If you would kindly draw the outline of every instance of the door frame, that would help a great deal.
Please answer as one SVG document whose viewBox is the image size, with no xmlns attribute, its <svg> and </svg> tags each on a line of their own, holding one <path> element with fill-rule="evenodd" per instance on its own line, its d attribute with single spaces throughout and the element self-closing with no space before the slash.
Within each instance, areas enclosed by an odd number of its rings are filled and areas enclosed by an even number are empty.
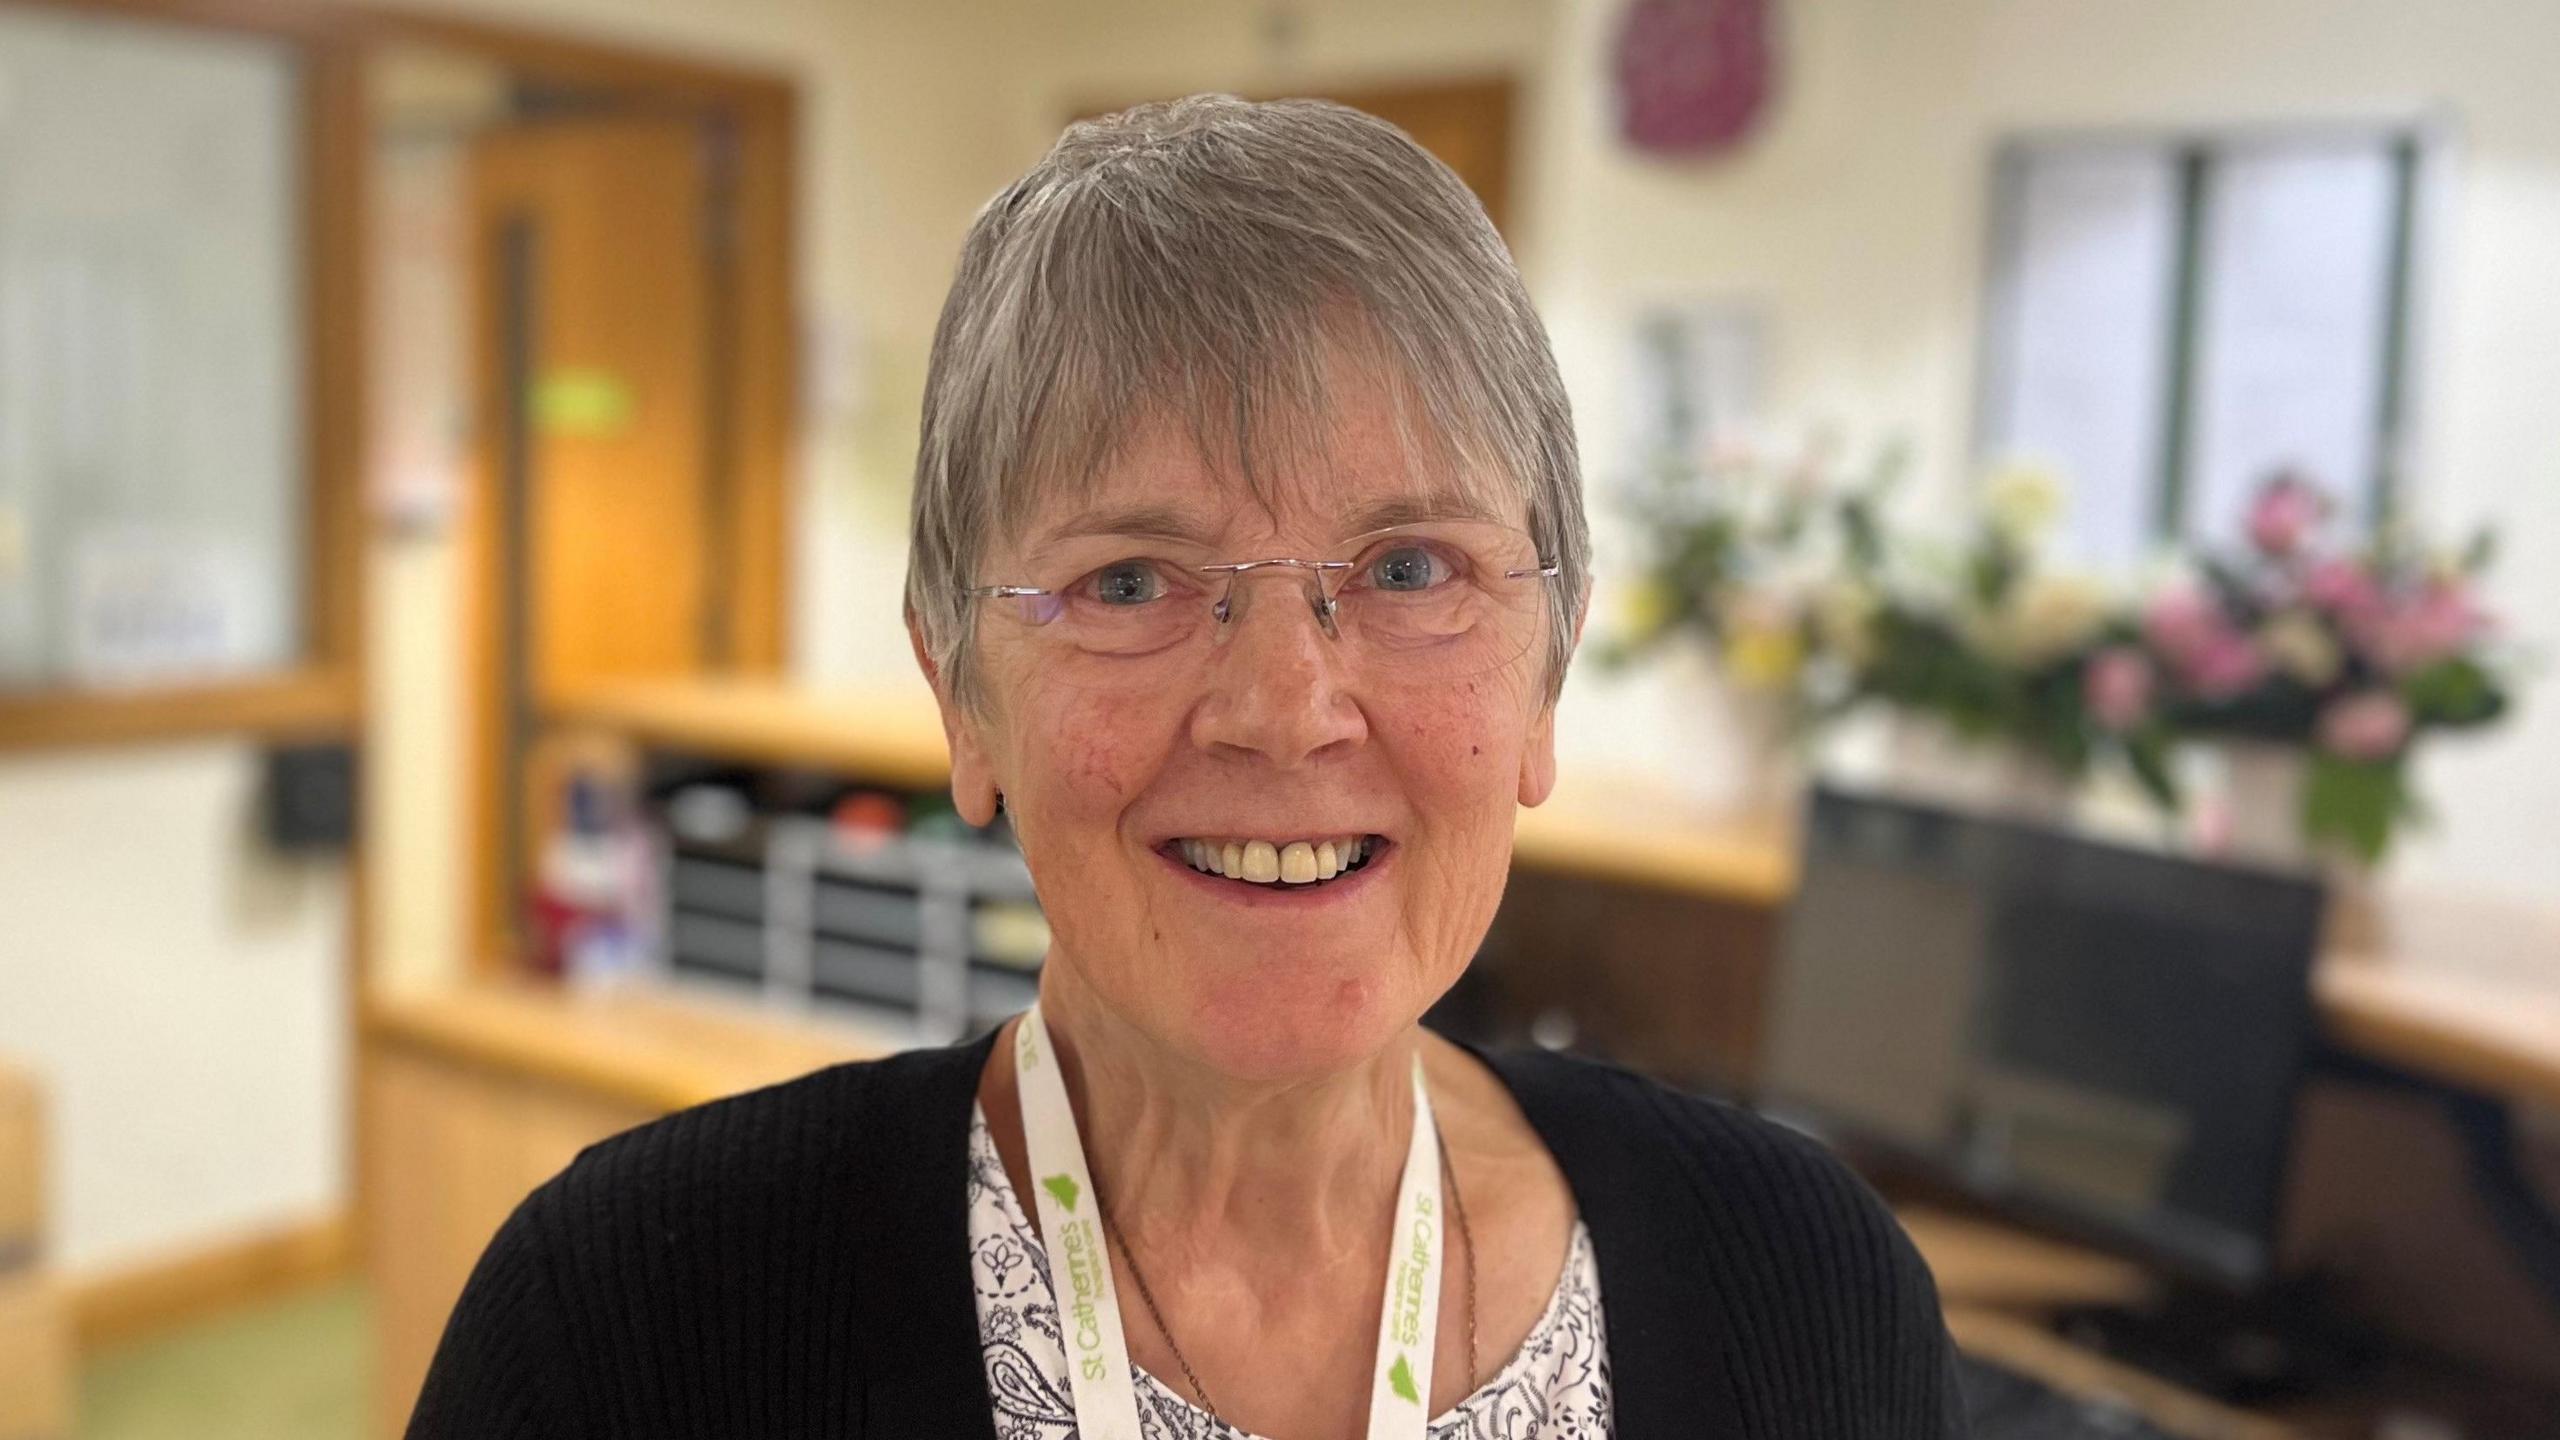
<svg viewBox="0 0 2560 1440">
<path fill-rule="evenodd" d="M 721 121 L 734 141 L 726 187 L 734 208 L 734 248 L 725 269 L 732 345 L 721 378 L 725 393 L 723 494 L 718 502 L 714 583 L 722 595 L 718 644 L 728 674 L 779 674 L 789 654 L 785 585 L 791 483 L 797 460 L 794 312 L 797 94 L 790 82 L 775 76 L 468 20 L 383 11 L 381 37 L 392 43 L 422 44 L 494 65 L 518 79 L 565 87 L 612 90 Z M 466 847 L 463 975 L 479 980 L 510 974 L 518 876 L 510 874 L 510 857 L 520 855 L 499 789 L 514 774 L 507 725 L 490 717 L 507 699 L 493 690 L 508 644 L 496 608 L 511 576 L 494 528 L 511 501 L 490 434 L 474 445 L 460 535 L 461 653 L 466 697 L 463 832 Z M 475 375 L 474 392 L 487 397 L 492 381 Z"/>
</svg>

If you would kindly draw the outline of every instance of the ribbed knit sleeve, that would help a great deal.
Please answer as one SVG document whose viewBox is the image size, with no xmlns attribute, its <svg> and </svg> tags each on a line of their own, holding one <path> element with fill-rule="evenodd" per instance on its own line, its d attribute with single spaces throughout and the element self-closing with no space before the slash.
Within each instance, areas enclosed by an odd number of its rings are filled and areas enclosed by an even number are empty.
<svg viewBox="0 0 2560 1440">
<path fill-rule="evenodd" d="M 1818 1141 L 1743 1109 L 1625 1077 L 1621 1082 L 1641 1090 L 1669 1134 L 1718 1268 L 1723 1312 L 1749 1324 L 1748 1342 L 1725 1349 L 1745 1434 L 1770 1436 L 1851 1436 L 1890 1440 L 1942 1440 L 1967 1434 L 1954 1351 L 1928 1265 L 1888 1206 L 1866 1181 Z"/>
<path fill-rule="evenodd" d="M 406 1434 L 410 1440 L 567 1440 L 587 1433 L 566 1340 L 560 1290 L 545 1240 L 554 1188 L 547 1186 L 532 1193 L 507 1220 L 478 1261 L 448 1322 Z"/>
<path fill-rule="evenodd" d="M 1607 1315 L 1617 1434 L 1624 1440 L 1707 1434 L 1762 1440 L 1946 1440 L 1966 1434 L 1954 1353 L 1927 1265 L 1880 1195 L 1819 1141 L 1740 1106 L 1674 1089 L 1615 1064 L 1543 1052 L 1479 1052 L 1504 1078 L 1564 1170 L 1595 1242 Z"/>
</svg>

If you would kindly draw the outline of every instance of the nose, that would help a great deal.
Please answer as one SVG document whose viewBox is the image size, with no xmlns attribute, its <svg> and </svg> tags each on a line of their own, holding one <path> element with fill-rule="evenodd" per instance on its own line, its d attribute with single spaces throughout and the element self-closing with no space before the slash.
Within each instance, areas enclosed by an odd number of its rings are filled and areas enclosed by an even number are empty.
<svg viewBox="0 0 2560 1440">
<path fill-rule="evenodd" d="M 1329 606 L 1312 572 L 1277 569 L 1240 572 L 1229 587 L 1223 640 L 1208 657 L 1208 694 L 1194 715 L 1193 739 L 1205 747 L 1252 752 L 1285 766 L 1296 766 L 1327 747 L 1366 738 L 1366 721 L 1346 683 L 1348 657 L 1342 643 L 1330 635 Z"/>
</svg>

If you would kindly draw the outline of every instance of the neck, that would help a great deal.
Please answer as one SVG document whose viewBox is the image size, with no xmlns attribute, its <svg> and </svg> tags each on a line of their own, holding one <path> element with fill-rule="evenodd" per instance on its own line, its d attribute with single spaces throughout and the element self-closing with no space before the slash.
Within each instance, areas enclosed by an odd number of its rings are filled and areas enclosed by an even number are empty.
<svg viewBox="0 0 2560 1440">
<path fill-rule="evenodd" d="M 1042 971 L 1041 1005 L 1097 1187 L 1113 1221 L 1151 1256 L 1214 1258 L 1232 1267 L 1245 1259 L 1283 1260 L 1294 1266 L 1376 1263 L 1386 1246 L 1414 1115 L 1410 1078 L 1420 1035 L 1415 1030 L 1343 1072 L 1286 1081 L 1243 1080 L 1170 1050 L 1117 1016 L 1054 958 Z"/>
</svg>

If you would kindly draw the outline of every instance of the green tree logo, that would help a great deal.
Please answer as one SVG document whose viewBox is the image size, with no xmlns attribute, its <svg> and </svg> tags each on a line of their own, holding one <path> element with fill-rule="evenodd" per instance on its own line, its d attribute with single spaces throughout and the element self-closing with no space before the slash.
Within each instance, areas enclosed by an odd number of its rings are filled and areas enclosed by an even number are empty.
<svg viewBox="0 0 2560 1440">
<path fill-rule="evenodd" d="M 1061 1173 L 1043 1179 L 1040 1183 L 1057 1201 L 1061 1207 L 1072 1213 L 1076 1210 L 1081 1189 L 1069 1175 Z"/>
<path fill-rule="evenodd" d="M 1421 1403 L 1414 1380 L 1405 1354 L 1400 1351 L 1390 1370 L 1389 1379 L 1394 1392 L 1407 1401 L 1417 1404 Z"/>
</svg>

